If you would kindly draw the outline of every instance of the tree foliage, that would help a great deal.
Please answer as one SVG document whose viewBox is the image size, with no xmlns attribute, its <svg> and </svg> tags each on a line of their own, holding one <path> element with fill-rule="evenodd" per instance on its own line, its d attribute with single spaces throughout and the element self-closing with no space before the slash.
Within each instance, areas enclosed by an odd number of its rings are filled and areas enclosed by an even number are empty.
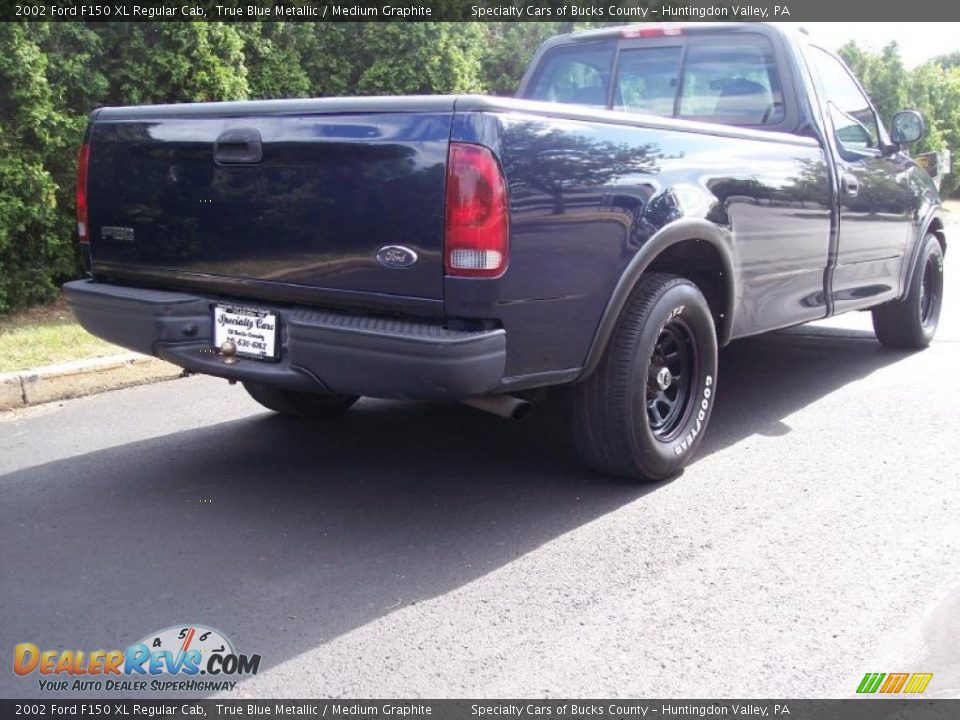
<svg viewBox="0 0 960 720">
<path fill-rule="evenodd" d="M 951 63 L 951 58 L 959 54 L 937 58 L 910 71 L 905 68 L 896 42 L 889 43 L 880 53 L 866 51 L 852 41 L 840 48 L 839 53 L 857 77 L 874 103 L 882 121 L 888 125 L 896 111 L 913 108 L 923 114 L 926 125 L 926 135 L 908 150 L 914 154 L 951 149 L 960 156 L 960 66 Z M 951 194 L 960 186 L 960 172 L 953 172 L 942 180 L 941 191 L 944 196 Z"/>
<path fill-rule="evenodd" d="M 494 95 L 511 95 L 516 91 L 518 82 L 522 77 L 537 48 L 547 39 L 561 31 L 562 23 L 492 23 L 487 29 L 487 36 L 484 48 L 482 61 L 487 81 L 487 90 Z"/>
<path fill-rule="evenodd" d="M 403 24 L 383 23 L 339 23 L 326 26 L 312 38 L 311 51 L 304 65 L 317 96 L 338 95 L 419 94 L 480 92 L 485 89 L 481 71 L 483 26 L 476 23 L 418 23 Z"/>
<path fill-rule="evenodd" d="M 304 66 L 306 59 L 314 49 L 311 39 L 312 30 L 309 25 L 302 23 L 270 23 L 258 22 L 238 25 L 244 43 L 243 50 L 249 88 L 249 98 L 254 99 L 305 97 L 311 94 L 312 84 Z"/>
<path fill-rule="evenodd" d="M 250 95 L 244 53 L 244 39 L 237 27 L 221 23 L 105 23 L 94 28 L 103 41 L 103 73 L 110 79 L 109 104 L 144 104 L 182 102 L 196 102 L 245 99 Z"/>
<path fill-rule="evenodd" d="M 0 23 L 0 312 L 51 298 L 61 280 L 80 274 L 74 237 L 75 158 L 90 111 L 100 105 L 346 95 L 456 93 L 513 94 L 536 48 L 549 36 L 607 23 L 202 23 Z M 850 43 L 841 51 L 874 99 L 886 123 L 896 110 L 910 106 L 923 111 L 930 131 L 916 151 L 957 147 L 960 142 L 960 54 L 945 56 L 913 70 L 906 70 L 894 43 L 879 53 L 869 53 Z M 945 193 L 960 184 L 960 173 L 946 178 Z"/>
<path fill-rule="evenodd" d="M 954 51 L 954 52 L 934 58 L 933 63 L 945 68 L 949 68 L 960 67 L 960 51 Z"/>
<path fill-rule="evenodd" d="M 54 276 L 64 269 L 64 251 L 58 235 L 57 183 L 46 165 L 56 154 L 64 119 L 55 111 L 53 94 L 47 76 L 47 61 L 39 42 L 48 29 L 13 23 L 0 23 L 0 169 L 0 312 L 17 305 L 43 300 L 54 291 Z"/>
</svg>

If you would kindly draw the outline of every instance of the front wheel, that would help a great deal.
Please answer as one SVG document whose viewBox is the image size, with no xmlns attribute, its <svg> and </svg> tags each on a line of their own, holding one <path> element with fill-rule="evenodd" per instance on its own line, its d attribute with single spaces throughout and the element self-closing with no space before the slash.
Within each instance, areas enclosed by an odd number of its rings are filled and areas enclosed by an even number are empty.
<svg viewBox="0 0 960 720">
<path fill-rule="evenodd" d="M 250 382 L 243 382 L 244 388 L 253 399 L 266 408 L 282 414 L 308 418 L 326 418 L 340 415 L 347 411 L 359 398 L 354 396 L 331 394 L 318 394 L 294 391 Z"/>
<path fill-rule="evenodd" d="M 877 338 L 884 346 L 905 349 L 922 349 L 930 344 L 936 331 L 941 310 L 944 284 L 943 275 L 943 251 L 939 241 L 935 235 L 929 233 L 924 239 L 911 281 L 911 290 L 903 299 L 887 303 L 872 309 L 873 324 Z"/>
<path fill-rule="evenodd" d="M 571 421 L 574 444 L 582 460 L 600 472 L 649 480 L 662 480 L 678 473 L 692 458 L 703 437 L 716 396 L 717 344 L 713 319 L 706 300 L 694 283 L 676 276 L 658 273 L 644 276 L 633 291 L 599 367 L 589 378 L 574 386 L 571 401 Z"/>
</svg>

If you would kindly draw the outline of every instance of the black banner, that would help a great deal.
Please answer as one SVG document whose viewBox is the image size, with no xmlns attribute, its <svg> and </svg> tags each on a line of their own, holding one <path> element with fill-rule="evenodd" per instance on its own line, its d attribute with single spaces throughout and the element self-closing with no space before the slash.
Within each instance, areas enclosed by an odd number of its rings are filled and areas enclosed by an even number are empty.
<svg viewBox="0 0 960 720">
<path fill-rule="evenodd" d="M 152 21 L 276 21 L 349 22 L 469 21 L 486 22 L 600 21 L 613 23 L 678 21 L 935 21 L 960 20 L 960 4 L 931 0 L 914 0 L 910 3 L 874 2 L 869 4 L 837 3 L 830 0 L 746 0 L 742 2 L 697 0 L 382 0 L 371 2 L 340 0 L 167 0 L 161 2 L 118 0 L 15 0 L 0 7 L 0 21 L 96 21 L 119 22 Z"/>
<path fill-rule="evenodd" d="M 960 700 L 897 700 L 876 698 L 841 700 L 755 700 L 637 700 L 633 699 L 533 700 L 500 699 L 472 700 L 194 700 L 163 701 L 159 700 L 0 700 L 0 718 L 102 717 L 179 718 L 375 718 L 379 720 L 422 718 L 434 720 L 560 720 L 577 719 L 632 720 L 723 717 L 756 720 L 763 718 L 787 718 L 795 720 L 953 720 L 960 716 Z"/>
</svg>

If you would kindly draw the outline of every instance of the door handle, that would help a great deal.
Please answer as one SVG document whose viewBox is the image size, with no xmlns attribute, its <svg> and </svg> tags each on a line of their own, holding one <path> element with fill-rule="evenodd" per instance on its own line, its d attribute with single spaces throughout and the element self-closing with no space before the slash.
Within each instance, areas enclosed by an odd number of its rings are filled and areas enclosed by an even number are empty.
<svg viewBox="0 0 960 720">
<path fill-rule="evenodd" d="M 263 155 L 261 137 L 259 131 L 253 128 L 232 128 L 223 132 L 215 141 L 214 158 L 218 164 L 255 164 L 261 162 Z"/>
<path fill-rule="evenodd" d="M 859 190 L 859 182 L 856 176 L 851 174 L 843 174 L 841 181 L 843 192 L 850 197 L 857 197 Z"/>
</svg>

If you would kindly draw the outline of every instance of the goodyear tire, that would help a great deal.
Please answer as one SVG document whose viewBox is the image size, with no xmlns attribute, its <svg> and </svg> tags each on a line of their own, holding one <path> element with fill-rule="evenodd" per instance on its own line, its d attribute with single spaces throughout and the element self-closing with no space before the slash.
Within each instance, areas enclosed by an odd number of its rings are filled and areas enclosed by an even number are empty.
<svg viewBox="0 0 960 720">
<path fill-rule="evenodd" d="M 911 281 L 911 291 L 902 299 L 873 308 L 872 312 L 874 329 L 878 340 L 886 347 L 905 349 L 921 349 L 927 347 L 933 339 L 939 320 L 943 296 L 943 250 L 935 235 L 929 233 L 924 239 Z"/>
<path fill-rule="evenodd" d="M 574 386 L 571 401 L 572 438 L 583 462 L 604 473 L 654 481 L 674 476 L 690 461 L 703 438 L 715 400 L 717 364 L 717 340 L 712 316 L 702 292 L 690 281 L 669 274 L 652 274 L 642 277 L 629 300 L 599 367 L 590 377 Z"/>
<path fill-rule="evenodd" d="M 306 418 L 321 418 L 337 416 L 343 414 L 357 401 L 359 397 L 333 394 L 317 394 L 294 391 L 254 383 L 244 382 L 243 387 L 253 399 L 266 408 L 282 414 Z"/>
</svg>

